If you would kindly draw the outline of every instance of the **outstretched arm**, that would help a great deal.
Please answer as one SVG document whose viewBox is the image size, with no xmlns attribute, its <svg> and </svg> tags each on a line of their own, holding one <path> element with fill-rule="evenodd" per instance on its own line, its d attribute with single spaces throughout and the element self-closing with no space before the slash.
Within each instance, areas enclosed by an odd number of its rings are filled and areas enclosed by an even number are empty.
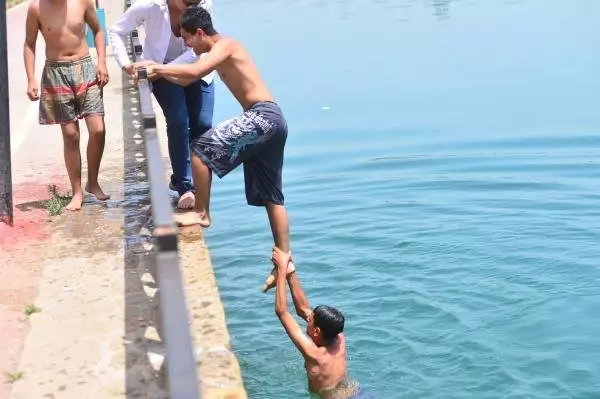
<svg viewBox="0 0 600 399">
<path fill-rule="evenodd" d="M 288 275 L 287 279 L 290 289 L 296 312 L 301 318 L 308 322 L 308 319 L 312 312 L 308 301 L 295 271 Z"/>
<path fill-rule="evenodd" d="M 287 266 L 290 260 L 289 253 L 285 253 L 274 247 L 273 256 L 273 260 L 277 269 L 276 283 L 276 295 L 275 308 L 277 316 L 284 327 L 288 335 L 292 341 L 305 358 L 316 359 L 318 352 L 318 348 L 306 334 L 302 330 L 294 318 L 289 312 L 287 306 L 287 293 L 286 276 Z"/>
<path fill-rule="evenodd" d="M 179 65 L 156 65 L 149 68 L 148 73 L 155 73 L 159 76 L 175 82 L 179 84 L 185 83 L 189 84 L 207 75 L 214 70 L 231 55 L 232 47 L 228 40 L 223 39 L 216 43 L 207 55 L 198 59 L 197 61 L 191 64 Z"/>
<path fill-rule="evenodd" d="M 118 19 L 110 28 L 108 33 L 110 44 L 113 50 L 114 56 L 117 63 L 128 75 L 134 75 L 134 70 L 127 49 L 127 45 L 129 41 L 129 35 L 134 30 L 145 23 L 148 12 L 154 4 L 151 0 L 136 0 Z"/>
<path fill-rule="evenodd" d="M 154 67 L 162 65 L 150 60 L 143 60 L 130 65 L 131 69 L 131 74 L 134 78 L 135 83 L 137 84 L 139 78 L 138 75 L 138 68 L 146 68 L 147 76 L 148 81 L 154 81 L 158 76 Z M 182 86 L 186 86 L 194 82 L 196 79 L 191 78 L 185 79 L 170 77 L 165 77 L 168 81 Z"/>
</svg>

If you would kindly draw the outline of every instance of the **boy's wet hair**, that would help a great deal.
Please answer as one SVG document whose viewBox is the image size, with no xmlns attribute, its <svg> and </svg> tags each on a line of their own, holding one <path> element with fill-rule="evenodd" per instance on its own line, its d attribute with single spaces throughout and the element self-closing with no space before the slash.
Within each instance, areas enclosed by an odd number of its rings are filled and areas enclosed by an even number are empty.
<svg viewBox="0 0 600 399">
<path fill-rule="evenodd" d="M 205 9 L 199 6 L 195 6 L 187 9 L 181 18 L 180 23 L 181 28 L 191 34 L 195 34 L 198 29 L 202 29 L 207 35 L 214 35 L 218 33 L 213 26 L 212 19 L 209 12 Z"/>
<path fill-rule="evenodd" d="M 313 309 L 313 315 L 314 325 L 320 328 L 324 341 L 331 342 L 337 337 L 337 335 L 343 332 L 345 319 L 341 312 L 334 308 L 324 305 L 320 305 Z"/>
</svg>

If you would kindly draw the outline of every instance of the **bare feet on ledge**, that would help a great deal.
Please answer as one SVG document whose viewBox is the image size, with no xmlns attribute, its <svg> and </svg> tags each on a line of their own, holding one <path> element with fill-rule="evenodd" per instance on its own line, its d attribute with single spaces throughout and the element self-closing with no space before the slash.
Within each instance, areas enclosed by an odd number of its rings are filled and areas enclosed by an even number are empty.
<svg viewBox="0 0 600 399">
<path fill-rule="evenodd" d="M 183 210 L 190 210 L 194 208 L 195 202 L 195 196 L 193 192 L 189 191 L 180 196 L 180 197 L 177 204 L 177 208 Z"/>
<path fill-rule="evenodd" d="M 204 228 L 208 228 L 211 224 L 210 216 L 204 213 L 200 213 L 193 211 L 189 211 L 187 212 L 177 213 L 174 215 L 174 219 L 178 226 L 183 226 L 181 227 L 199 225 Z"/>
<path fill-rule="evenodd" d="M 83 193 L 78 193 L 73 195 L 71 200 L 70 203 L 65 206 L 65 209 L 71 211 L 76 211 L 81 209 L 83 201 Z"/>
<path fill-rule="evenodd" d="M 110 196 L 104 193 L 101 188 L 98 184 L 91 184 L 87 183 L 85 187 L 85 191 L 89 193 L 94 195 L 98 200 L 103 201 L 110 199 Z"/>
<path fill-rule="evenodd" d="M 276 268 L 274 267 L 265 281 L 265 283 L 261 289 L 263 293 L 265 293 L 276 286 Z M 286 274 L 289 278 L 290 275 L 296 271 L 295 265 L 292 259 L 291 258 L 291 252 L 290 255 L 290 260 L 287 266 Z"/>
</svg>

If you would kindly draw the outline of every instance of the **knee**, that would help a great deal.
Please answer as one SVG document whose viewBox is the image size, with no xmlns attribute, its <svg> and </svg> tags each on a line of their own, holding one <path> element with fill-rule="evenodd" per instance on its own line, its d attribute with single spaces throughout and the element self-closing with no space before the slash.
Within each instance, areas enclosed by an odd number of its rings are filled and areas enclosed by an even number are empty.
<svg viewBox="0 0 600 399">
<path fill-rule="evenodd" d="M 95 128 L 89 130 L 89 135 L 92 137 L 96 138 L 101 137 L 105 135 L 105 130 L 102 128 Z"/>
<path fill-rule="evenodd" d="M 212 114 L 208 115 L 204 114 L 202 114 L 200 119 L 199 121 L 198 128 L 201 133 L 202 134 L 209 130 L 213 127 L 213 121 Z"/>
<path fill-rule="evenodd" d="M 63 131 L 63 139 L 65 147 L 70 148 L 79 148 L 80 138 L 80 133 L 77 131 Z"/>
<path fill-rule="evenodd" d="M 189 133 L 188 128 L 189 130 L 189 126 L 187 121 L 177 120 L 167 121 L 167 133 L 169 137 L 188 137 Z"/>
<path fill-rule="evenodd" d="M 208 168 L 210 169 L 208 165 L 208 164 L 191 149 L 191 159 L 192 167 L 195 167 Z"/>
<path fill-rule="evenodd" d="M 203 107 L 199 115 L 199 127 L 202 128 L 206 128 L 206 130 L 212 128 L 213 120 L 213 106 L 211 103 L 210 105 L 204 106 Z"/>
<path fill-rule="evenodd" d="M 212 129 L 213 125 L 213 120 L 212 113 L 205 112 L 201 112 L 198 118 L 192 126 L 190 126 L 190 142 L 192 142 L 203 134 Z"/>
<path fill-rule="evenodd" d="M 208 130 L 212 128 L 213 124 L 213 115 L 214 105 L 211 100 L 210 102 L 205 101 L 199 114 L 198 123 L 198 127 L 203 133 Z"/>
</svg>

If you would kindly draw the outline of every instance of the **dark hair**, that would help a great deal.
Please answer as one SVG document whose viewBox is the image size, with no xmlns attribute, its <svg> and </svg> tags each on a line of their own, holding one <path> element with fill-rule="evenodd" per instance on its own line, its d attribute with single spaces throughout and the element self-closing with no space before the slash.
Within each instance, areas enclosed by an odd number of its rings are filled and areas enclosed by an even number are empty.
<svg viewBox="0 0 600 399">
<path fill-rule="evenodd" d="M 195 34 L 198 29 L 202 29 L 207 35 L 213 35 L 218 33 L 213 26 L 211 16 L 207 10 L 199 6 L 195 7 L 191 7 L 186 10 L 182 16 L 180 22 L 180 26 L 186 31 L 191 34 Z"/>
<path fill-rule="evenodd" d="M 331 342 L 339 334 L 343 332 L 345 319 L 341 312 L 334 308 L 324 305 L 319 305 L 313 311 L 313 317 L 315 326 L 320 328 L 323 335 L 323 339 L 327 342 Z"/>
</svg>

